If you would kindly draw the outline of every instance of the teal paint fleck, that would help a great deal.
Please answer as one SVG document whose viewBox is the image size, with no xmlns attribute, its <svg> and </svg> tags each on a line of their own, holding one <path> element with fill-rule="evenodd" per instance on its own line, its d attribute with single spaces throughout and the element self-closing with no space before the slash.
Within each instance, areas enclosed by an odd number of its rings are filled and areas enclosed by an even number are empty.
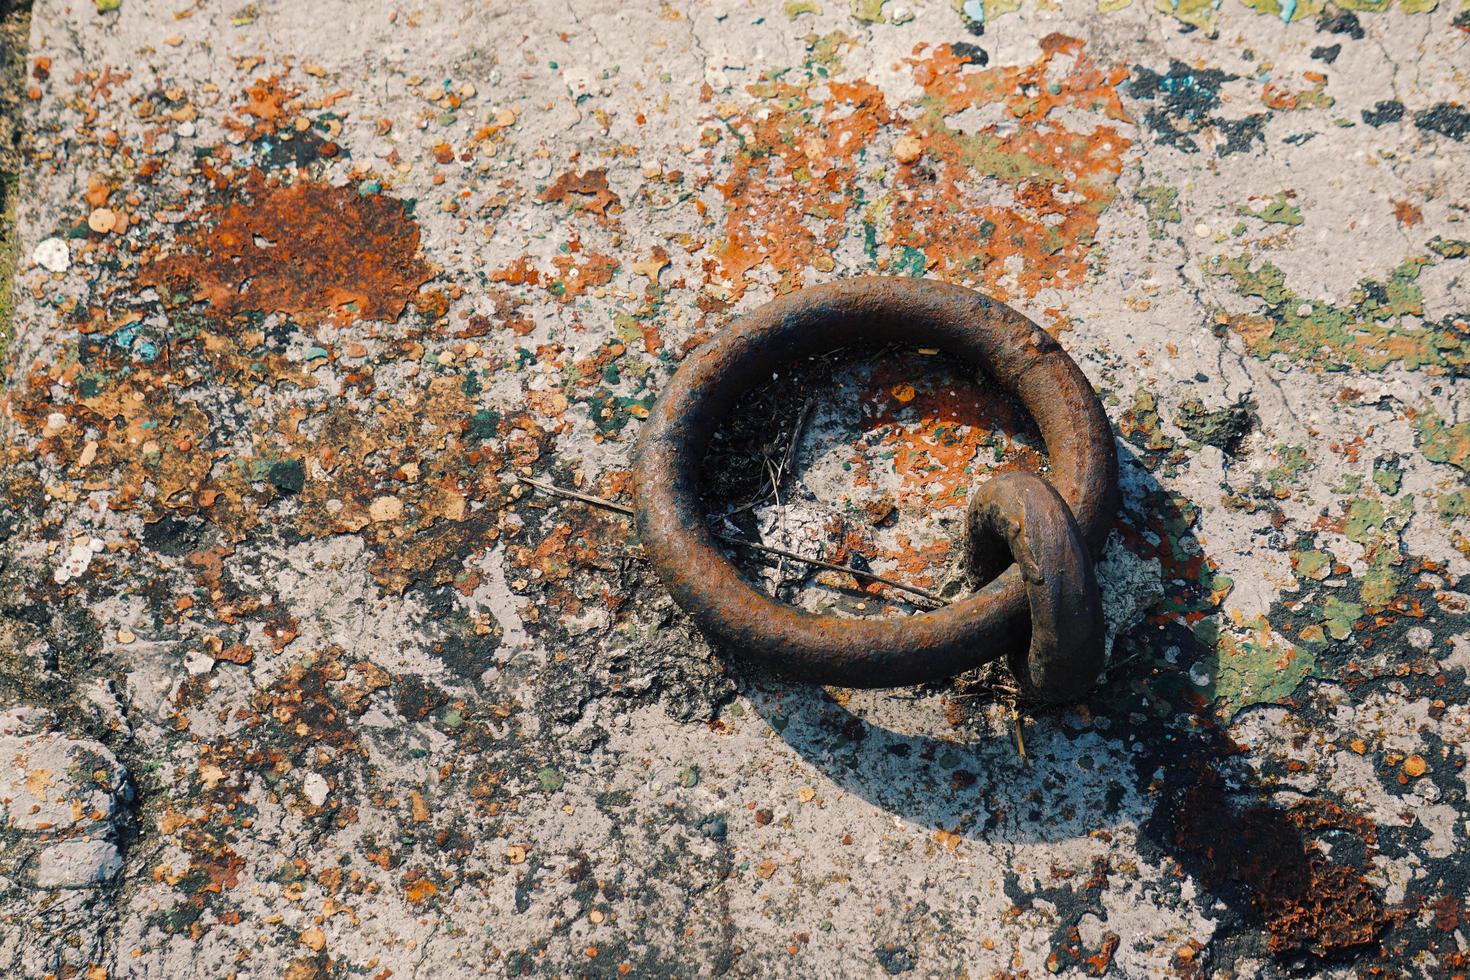
<svg viewBox="0 0 1470 980">
<path fill-rule="evenodd" d="M 919 249 L 905 245 L 898 248 L 889 268 L 898 274 L 904 274 L 914 277 L 919 277 L 924 274 L 927 263 L 924 253 Z"/>
<path fill-rule="evenodd" d="M 1290 23 L 1297 9 L 1297 0 L 1280 0 L 1280 19 L 1285 23 Z"/>
<path fill-rule="evenodd" d="M 977 24 L 985 24 L 985 12 L 983 0 L 965 0 L 962 10 L 965 16 Z"/>
</svg>

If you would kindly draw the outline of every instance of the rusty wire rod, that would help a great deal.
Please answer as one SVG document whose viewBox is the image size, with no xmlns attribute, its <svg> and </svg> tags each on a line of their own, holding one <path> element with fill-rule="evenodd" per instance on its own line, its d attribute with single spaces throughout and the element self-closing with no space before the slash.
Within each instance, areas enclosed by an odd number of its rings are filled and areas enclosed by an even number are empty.
<svg viewBox="0 0 1470 980">
<path fill-rule="evenodd" d="M 949 600 L 933 592 L 848 565 L 813 558 L 788 550 L 749 540 L 738 536 L 716 531 L 714 535 L 720 540 L 729 544 L 811 565 L 820 568 L 848 573 L 859 579 L 870 580 L 920 597 L 938 605 L 949 605 Z M 633 508 L 616 502 L 524 476 L 517 476 L 518 481 L 550 495 L 575 500 L 630 517 L 634 514 Z"/>
</svg>

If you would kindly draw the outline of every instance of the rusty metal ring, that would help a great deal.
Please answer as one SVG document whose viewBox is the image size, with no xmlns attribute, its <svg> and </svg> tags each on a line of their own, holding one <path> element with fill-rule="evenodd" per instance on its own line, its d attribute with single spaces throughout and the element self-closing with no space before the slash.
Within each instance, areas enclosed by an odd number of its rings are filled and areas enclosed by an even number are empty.
<svg viewBox="0 0 1470 980">
<path fill-rule="evenodd" d="M 1030 472 L 1008 472 L 991 477 L 973 493 L 968 511 L 968 529 L 972 543 L 982 546 L 986 538 L 995 538 L 1006 547 L 1025 585 L 1030 613 L 1030 647 L 1009 650 L 1008 661 L 1013 676 L 1027 693 L 1051 701 L 1072 700 L 1086 693 L 1104 666 L 1103 610 L 1090 556 L 1070 510 L 1051 484 Z"/>
<path fill-rule="evenodd" d="M 850 618 L 818 615 L 777 602 L 749 585 L 726 557 L 707 525 L 701 502 L 700 469 L 712 435 L 747 391 L 766 382 L 783 364 L 840 347 L 890 343 L 941 348 L 979 368 L 1022 403 L 1036 423 L 1050 455 L 1050 482 L 1073 518 L 1087 552 L 1099 553 L 1117 505 L 1117 464 L 1113 438 L 1102 406 L 1083 373 L 1050 336 L 1011 307 L 959 286 L 910 278 L 868 277 L 837 282 L 788 294 L 750 313 L 685 360 L 663 390 L 640 434 L 634 476 L 636 526 L 647 555 L 674 599 L 707 635 L 742 657 L 803 680 L 849 687 L 901 686 L 940 679 L 1028 647 L 1030 602 L 1021 571 L 1012 565 L 975 594 L 936 610 L 890 618 Z M 1035 689 L 1029 670 L 1017 677 L 1028 692 L 1047 697 L 1064 696 L 1092 684 L 1096 671 L 1076 683 Z"/>
</svg>

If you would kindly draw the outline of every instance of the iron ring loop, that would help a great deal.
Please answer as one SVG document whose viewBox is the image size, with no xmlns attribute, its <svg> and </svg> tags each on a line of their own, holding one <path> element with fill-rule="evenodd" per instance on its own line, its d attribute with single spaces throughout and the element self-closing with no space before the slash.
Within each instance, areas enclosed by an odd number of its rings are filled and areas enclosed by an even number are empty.
<svg viewBox="0 0 1470 980">
<path fill-rule="evenodd" d="M 1007 472 L 988 479 L 973 493 L 968 511 L 968 532 L 973 546 L 993 537 L 1005 546 L 1025 585 L 1029 608 L 1030 646 L 1014 646 L 1008 653 L 1008 664 L 1021 689 L 1029 695 L 1047 701 L 1074 700 L 1089 691 L 1104 664 L 1104 624 L 1101 602 L 1090 556 L 1071 512 L 1056 490 L 1042 478 L 1030 472 Z"/>
<path fill-rule="evenodd" d="M 941 679 L 999 657 L 1027 651 L 1031 632 L 1027 581 L 1014 563 L 976 593 L 938 609 L 900 617 L 852 618 L 816 614 L 775 601 L 745 582 L 705 524 L 699 471 L 711 437 L 746 392 L 768 380 L 783 365 L 839 347 L 886 343 L 940 348 L 974 366 L 1022 403 L 1037 425 L 1050 457 L 1050 484 L 1072 519 L 1087 555 L 1099 554 L 1118 504 L 1116 448 L 1104 409 L 1086 377 L 1050 335 L 1011 307 L 962 286 L 912 278 L 868 277 L 840 281 L 787 294 L 748 314 L 684 361 L 661 393 L 639 436 L 634 473 L 635 521 L 645 552 L 675 601 L 707 635 L 741 657 L 800 680 L 846 687 L 904 686 Z M 1034 688 L 1028 671 L 1017 679 L 1042 697 L 1064 697 L 1092 685 L 1098 664 L 1079 682 Z"/>
</svg>

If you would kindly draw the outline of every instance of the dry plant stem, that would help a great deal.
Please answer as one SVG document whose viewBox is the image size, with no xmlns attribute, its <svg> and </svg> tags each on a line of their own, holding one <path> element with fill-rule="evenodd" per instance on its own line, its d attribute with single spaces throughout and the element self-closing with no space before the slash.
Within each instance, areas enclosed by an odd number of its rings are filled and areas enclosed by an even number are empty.
<svg viewBox="0 0 1470 980">
<path fill-rule="evenodd" d="M 602 498 L 561 487 L 557 485 L 522 476 L 518 480 L 523 483 L 548 494 L 576 500 L 628 516 L 633 516 L 633 508 Z"/>
<path fill-rule="evenodd" d="M 773 465 L 768 454 L 763 453 L 768 485 L 768 489 L 758 494 L 745 503 L 726 512 L 722 516 L 726 519 L 753 509 L 775 496 L 779 507 L 779 494 L 791 464 L 794 453 L 812 408 L 813 402 L 808 400 L 804 405 L 794 425 L 780 463 Z"/>
<path fill-rule="evenodd" d="M 935 593 L 847 565 L 804 556 L 788 550 L 774 547 L 720 532 L 714 532 L 715 536 L 723 542 L 830 570 L 845 572 L 857 578 L 873 581 L 920 597 L 938 605 L 947 605 L 949 601 Z M 632 516 L 632 508 L 606 499 L 568 489 L 546 482 L 520 476 L 518 481 L 545 493 L 579 501 L 627 516 Z"/>
</svg>

